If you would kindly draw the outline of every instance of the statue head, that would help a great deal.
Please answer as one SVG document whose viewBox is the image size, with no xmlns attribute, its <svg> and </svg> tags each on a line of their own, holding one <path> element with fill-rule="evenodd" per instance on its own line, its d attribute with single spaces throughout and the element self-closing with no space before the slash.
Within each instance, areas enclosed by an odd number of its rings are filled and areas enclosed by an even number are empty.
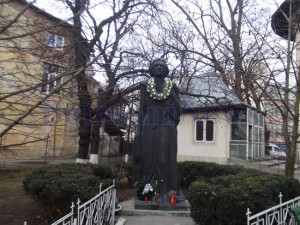
<svg viewBox="0 0 300 225">
<path fill-rule="evenodd" d="M 169 73 L 169 71 L 168 67 L 166 63 L 163 59 L 159 58 L 155 59 L 150 63 L 149 69 L 149 72 L 151 77 L 155 76 L 156 70 L 154 68 L 157 66 L 162 66 L 163 68 L 162 75 L 165 77 L 167 77 Z"/>
</svg>

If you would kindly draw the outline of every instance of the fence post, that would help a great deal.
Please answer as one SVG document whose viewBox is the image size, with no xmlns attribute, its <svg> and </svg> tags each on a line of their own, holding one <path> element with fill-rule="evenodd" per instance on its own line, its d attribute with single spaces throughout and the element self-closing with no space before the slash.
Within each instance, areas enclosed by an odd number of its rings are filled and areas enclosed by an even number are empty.
<svg viewBox="0 0 300 225">
<path fill-rule="evenodd" d="M 112 212 L 111 225 L 114 225 L 115 212 L 116 196 L 115 180 L 114 178 L 113 183 L 112 198 Z"/>
<path fill-rule="evenodd" d="M 71 212 L 72 214 L 71 219 L 71 223 L 72 225 L 76 225 L 76 221 L 75 223 L 76 219 L 74 217 L 74 209 L 75 205 L 73 201 L 72 204 L 70 208 L 71 208 Z"/>
<path fill-rule="evenodd" d="M 280 205 L 282 205 L 282 198 L 283 196 L 281 192 L 280 192 L 279 196 L 280 200 Z"/>
<path fill-rule="evenodd" d="M 249 217 L 251 213 L 252 212 L 248 209 L 250 208 L 247 208 L 247 214 L 246 212 L 247 218 L 247 225 L 249 225 L 250 224 Z"/>
<path fill-rule="evenodd" d="M 280 205 L 279 212 L 279 221 L 281 225 L 283 222 L 283 218 L 284 218 L 283 214 L 282 205 L 282 198 L 283 196 L 281 192 L 279 194 Z"/>
<path fill-rule="evenodd" d="M 77 206 L 77 219 L 76 223 L 79 225 L 81 220 L 80 215 L 80 200 L 78 197 Z"/>
<path fill-rule="evenodd" d="M 100 183 L 99 188 L 99 198 L 97 202 L 97 206 L 95 207 L 97 207 L 97 211 L 98 217 L 99 218 L 98 221 L 97 225 L 101 225 L 101 218 L 102 214 L 101 205 L 102 204 L 101 201 L 101 195 L 102 187 L 102 183 Z"/>
</svg>

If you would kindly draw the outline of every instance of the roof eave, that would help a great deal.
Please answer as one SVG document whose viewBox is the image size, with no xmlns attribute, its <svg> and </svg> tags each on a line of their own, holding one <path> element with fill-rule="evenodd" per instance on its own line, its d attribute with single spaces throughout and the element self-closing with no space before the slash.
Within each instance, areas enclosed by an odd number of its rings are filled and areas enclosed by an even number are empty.
<svg viewBox="0 0 300 225">
<path fill-rule="evenodd" d="M 51 20 L 62 25 L 63 26 L 70 28 L 74 28 L 74 26 L 63 20 L 58 18 L 47 12 L 41 9 L 34 5 L 32 4 L 34 3 L 30 3 L 25 0 L 19 0 L 17 1 L 26 6 L 27 6 L 37 13 L 40 14 L 41 14 Z"/>
<path fill-rule="evenodd" d="M 236 105 L 223 105 L 215 106 L 199 107 L 183 107 L 182 110 L 183 113 L 189 113 L 197 111 L 197 112 L 201 112 L 215 110 L 231 109 L 242 108 L 253 108 L 253 107 L 243 104 L 238 104 Z"/>
</svg>

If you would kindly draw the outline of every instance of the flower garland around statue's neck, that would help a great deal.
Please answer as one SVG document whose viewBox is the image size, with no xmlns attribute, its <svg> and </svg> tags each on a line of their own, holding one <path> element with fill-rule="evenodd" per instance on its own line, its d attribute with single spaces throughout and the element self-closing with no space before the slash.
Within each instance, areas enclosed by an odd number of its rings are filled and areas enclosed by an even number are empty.
<svg viewBox="0 0 300 225">
<path fill-rule="evenodd" d="M 165 81 L 164 86 L 162 92 L 157 92 L 156 88 L 155 87 L 155 79 L 152 77 L 148 79 L 147 86 L 147 90 L 149 93 L 151 98 L 155 99 L 156 100 L 163 100 L 167 98 L 170 94 L 171 89 L 173 85 L 171 80 L 169 78 L 165 78 L 164 81 Z"/>
</svg>

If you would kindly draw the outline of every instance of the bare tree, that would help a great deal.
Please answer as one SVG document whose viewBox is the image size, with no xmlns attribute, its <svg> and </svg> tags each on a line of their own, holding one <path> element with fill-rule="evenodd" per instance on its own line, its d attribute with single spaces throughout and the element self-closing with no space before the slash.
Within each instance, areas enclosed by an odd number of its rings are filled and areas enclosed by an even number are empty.
<svg viewBox="0 0 300 225">
<path fill-rule="evenodd" d="M 247 15 L 251 12 L 250 8 L 255 6 L 255 2 L 244 0 L 232 1 L 210 0 L 207 6 L 197 1 L 189 1 L 185 5 L 178 1 L 172 0 L 175 6 L 183 12 L 188 22 L 191 26 L 189 36 L 193 37 L 194 46 L 188 46 L 179 32 L 175 37 L 178 41 L 186 53 L 195 55 L 194 59 L 198 64 L 202 66 L 201 70 L 205 70 L 204 66 L 212 68 L 219 74 L 227 85 L 232 88 L 238 97 L 243 100 L 252 105 L 254 103 L 257 108 L 260 109 L 259 93 L 252 81 L 257 79 L 264 80 L 258 68 L 263 69 L 262 64 L 262 60 L 259 56 L 260 50 L 264 43 L 265 38 L 269 35 L 271 31 L 266 29 L 267 24 L 260 18 L 254 13 Z M 256 29 L 261 31 L 259 40 L 251 27 L 255 26 Z"/>
<path fill-rule="evenodd" d="M 175 44 L 171 42 L 164 43 L 179 54 L 180 56 L 193 55 L 198 57 L 191 57 L 191 60 L 198 63 L 198 69 L 194 70 L 205 69 L 205 66 L 212 68 L 221 76 L 223 80 L 236 94 L 240 99 L 246 101 L 249 105 L 253 105 L 258 109 L 263 110 L 263 102 L 265 99 L 272 100 L 277 109 L 281 111 L 283 124 L 283 134 L 289 152 L 286 163 L 286 175 L 293 176 L 293 169 L 295 161 L 296 144 L 298 137 L 298 105 L 299 103 L 297 94 L 298 80 L 297 75 L 291 80 L 291 74 L 299 74 L 298 73 L 296 67 L 292 67 L 293 60 L 292 57 L 292 46 L 288 45 L 287 51 L 278 47 L 278 42 L 272 40 L 272 31 L 267 27 L 270 20 L 270 13 L 264 9 L 258 7 L 255 1 L 241 0 L 232 1 L 210 0 L 208 6 L 197 1 L 180 1 L 172 0 L 173 4 L 184 14 L 190 26 L 188 34 L 179 30 L 173 33 L 176 40 Z M 297 21 L 287 23 L 293 31 L 291 35 L 295 35 L 294 31 L 298 29 L 295 25 Z M 282 83 L 282 71 L 287 75 Z M 270 94 L 271 87 L 276 87 L 271 89 L 276 93 Z M 192 38 L 193 42 L 188 42 L 188 37 Z M 292 84 L 296 80 L 296 85 L 294 89 Z M 289 126 L 292 117 L 293 126 Z M 287 15 L 286 17 L 287 22 L 291 20 Z M 295 96 L 294 101 L 290 96 Z M 284 70 L 280 70 L 283 66 Z"/>
<path fill-rule="evenodd" d="M 127 72 L 123 74 L 119 73 L 120 67 L 123 60 L 123 55 L 127 52 L 118 50 L 124 37 L 133 29 L 139 16 L 147 12 L 147 7 L 156 7 L 156 3 L 152 1 L 142 1 L 136 2 L 131 0 L 121 1 L 114 1 L 106 2 L 104 6 L 111 6 L 112 14 L 113 15 L 99 21 L 92 12 L 93 5 L 88 2 L 82 0 L 70 1 L 66 1 L 73 14 L 75 45 L 75 62 L 77 71 L 86 67 L 87 61 L 95 61 L 104 70 L 103 72 L 108 79 L 106 88 L 100 93 L 97 107 L 93 113 L 92 107 L 92 99 L 88 90 L 88 86 L 86 80 L 87 78 L 84 68 L 81 72 L 77 78 L 80 113 L 79 128 L 79 146 L 77 162 L 85 162 L 88 155 L 92 126 L 91 122 L 94 115 L 100 113 L 105 112 L 107 108 L 113 104 L 112 97 L 115 91 L 117 82 L 121 80 L 123 76 L 127 76 L 138 71 Z M 94 128 L 92 145 L 93 147 L 93 152 L 97 152 L 99 140 L 98 135 L 99 121 L 94 121 Z M 84 27 L 82 22 L 86 20 L 90 20 L 88 32 Z"/>
<path fill-rule="evenodd" d="M 44 113 L 40 108 L 47 110 L 47 116 L 60 110 L 65 111 L 71 109 L 59 109 L 53 102 L 59 102 L 67 98 L 75 108 L 77 104 L 75 99 L 69 98 L 69 93 L 74 93 L 74 88 L 76 84 L 79 103 L 79 138 L 78 162 L 86 162 L 91 138 L 92 135 L 92 152 L 98 152 L 99 136 L 97 132 L 99 125 L 96 115 L 100 112 L 101 116 L 107 109 L 121 100 L 123 96 L 137 89 L 137 85 L 126 85 L 127 79 L 136 75 L 144 76 L 146 71 L 142 68 L 148 61 L 140 60 L 134 64 L 137 66 L 129 71 L 125 69 L 128 59 L 138 55 L 134 49 L 133 45 L 128 46 L 126 42 L 132 37 L 139 20 L 153 17 L 160 1 L 120 1 L 92 2 L 78 0 L 74 1 L 64 1 L 73 14 L 73 25 L 69 25 L 34 6 L 24 1 L 19 1 L 23 7 L 19 14 L 2 14 L 1 27 L 1 40 L 6 52 L 13 52 L 17 58 L 34 55 L 37 59 L 59 64 L 64 64 L 64 72 L 55 78 L 43 81 L 43 75 L 39 71 L 44 71 L 39 68 L 35 68 L 29 65 L 28 58 L 24 58 L 24 66 L 19 73 L 32 79 L 29 83 L 19 79 L 16 70 L 9 77 L 6 63 L 1 65 L 5 74 L 2 84 L 7 87 L 11 86 L 10 90 L 2 90 L 1 103 L 8 109 L 2 114 L 3 128 L 1 132 L 1 137 L 22 124 L 24 120 L 31 118 L 35 111 L 41 111 L 39 118 L 35 117 L 37 130 Z M 64 51 L 45 51 L 48 47 L 43 40 L 45 34 L 52 31 L 57 34 L 61 33 L 60 26 L 64 26 L 72 35 L 73 39 L 66 41 Z M 104 75 L 107 80 L 107 84 L 96 97 L 89 90 L 91 78 L 86 69 L 94 65 L 101 69 L 95 72 Z M 56 22 L 52 24 L 45 24 L 44 20 L 25 20 L 31 14 L 40 13 L 45 17 Z M 10 109 L 16 107 L 21 101 L 23 105 L 25 99 L 32 99 L 27 108 L 18 109 L 19 113 L 12 117 Z M 56 88 L 44 95 L 39 94 L 45 85 L 52 85 L 63 79 L 64 82 L 60 83 Z M 111 16 L 104 18 L 98 18 L 96 8 L 111 11 Z M 59 126 L 55 123 L 56 119 L 52 117 L 49 124 L 55 124 L 55 132 Z M 22 39 L 31 42 L 29 46 L 19 44 Z M 9 98 L 20 96 L 17 102 L 11 103 Z M 56 95 L 58 91 L 66 94 L 62 95 Z M 53 95 L 57 101 L 52 101 Z M 20 141 L 19 145 L 27 142 Z M 36 99 L 32 100 L 33 93 Z M 26 11 L 30 9 L 27 16 Z M 93 126 L 93 134 L 91 131 Z M 4 12 L 9 12 L 3 9 Z"/>
<path fill-rule="evenodd" d="M 278 10 L 274 13 L 272 21 L 273 28 L 276 33 L 287 40 L 287 47 L 283 48 L 276 52 L 279 59 L 281 59 L 284 70 L 283 72 L 284 76 L 284 83 L 282 87 L 283 93 L 280 97 L 281 97 L 283 107 L 281 111 L 283 119 L 283 127 L 282 131 L 287 147 L 286 169 L 284 173 L 288 176 L 294 176 L 294 167 L 295 163 L 297 146 L 299 135 L 299 108 L 300 92 L 299 69 L 299 59 L 294 59 L 295 56 L 294 51 L 298 48 L 299 44 L 295 34 L 299 31 L 300 16 L 298 12 L 300 8 L 299 2 L 289 1 L 285 1 L 279 6 Z M 289 121 L 293 122 L 291 127 Z"/>
<path fill-rule="evenodd" d="M 0 31 L 1 53 L 0 57 L 1 77 L 1 96 L 0 100 L 1 106 L 1 131 L 0 135 L 2 148 L 7 148 L 14 146 L 25 145 L 21 148 L 26 150 L 26 144 L 41 142 L 50 138 L 47 136 L 52 128 L 58 136 L 65 132 L 65 127 L 61 120 L 57 119 L 57 115 L 63 112 L 70 99 L 68 94 L 73 87 L 73 79 L 77 76 L 76 72 L 72 71 L 72 50 L 70 43 L 72 43 L 68 30 L 72 29 L 72 25 L 68 24 L 64 21 L 58 19 L 43 11 L 31 4 L 21 1 L 2 1 L 0 5 Z M 47 39 L 49 34 L 65 36 L 64 48 L 58 49 L 48 45 Z M 57 74 L 50 78 L 49 72 Z M 56 137 L 52 138 L 55 146 Z M 47 118 L 44 117 L 47 111 Z M 48 73 L 43 73 L 46 69 Z M 8 144 L 5 141 L 9 139 Z"/>
</svg>

